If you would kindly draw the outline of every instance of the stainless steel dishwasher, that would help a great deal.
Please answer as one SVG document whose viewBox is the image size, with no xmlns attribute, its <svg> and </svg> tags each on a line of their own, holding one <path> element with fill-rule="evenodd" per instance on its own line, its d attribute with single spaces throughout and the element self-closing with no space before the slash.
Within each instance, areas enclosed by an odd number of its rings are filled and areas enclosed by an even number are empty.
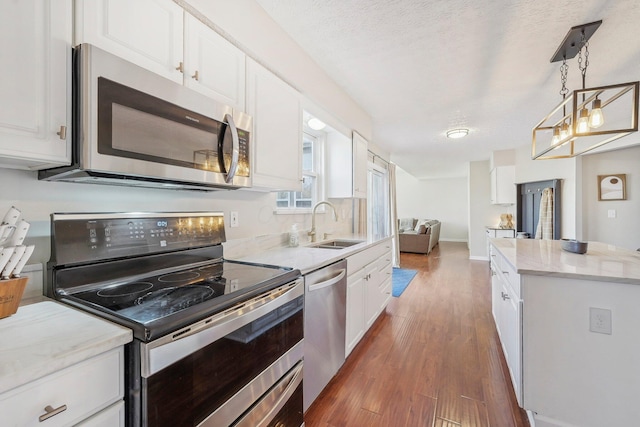
<svg viewBox="0 0 640 427">
<path fill-rule="evenodd" d="M 304 404 L 304 411 L 306 411 L 343 364 L 345 360 L 346 287 L 347 262 L 343 260 L 305 275 L 304 341 L 304 378 L 303 382 Z"/>
</svg>

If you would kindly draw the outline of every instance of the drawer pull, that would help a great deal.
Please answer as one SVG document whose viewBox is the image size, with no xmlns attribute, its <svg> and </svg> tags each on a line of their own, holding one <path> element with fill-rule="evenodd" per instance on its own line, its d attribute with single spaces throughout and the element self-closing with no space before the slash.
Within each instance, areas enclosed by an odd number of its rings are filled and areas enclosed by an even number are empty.
<svg viewBox="0 0 640 427">
<path fill-rule="evenodd" d="M 509 275 L 509 271 L 502 271 L 503 274 L 508 275 Z"/>
<path fill-rule="evenodd" d="M 39 417 L 39 421 L 42 422 L 66 410 L 67 409 L 67 405 L 62 405 L 59 407 L 54 409 L 51 405 L 47 405 L 44 409 L 44 411 L 47 412 Z"/>
</svg>

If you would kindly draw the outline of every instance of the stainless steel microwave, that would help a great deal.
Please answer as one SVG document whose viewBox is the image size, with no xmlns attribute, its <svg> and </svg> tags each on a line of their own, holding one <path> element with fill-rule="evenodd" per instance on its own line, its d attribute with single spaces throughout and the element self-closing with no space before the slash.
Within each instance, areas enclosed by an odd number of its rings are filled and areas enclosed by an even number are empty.
<svg viewBox="0 0 640 427">
<path fill-rule="evenodd" d="M 142 68 L 89 44 L 81 44 L 73 50 L 73 152 L 71 165 L 39 171 L 39 179 L 65 181 L 198 190 L 232 189 L 251 186 L 250 144 L 251 117 L 195 91 Z"/>
</svg>

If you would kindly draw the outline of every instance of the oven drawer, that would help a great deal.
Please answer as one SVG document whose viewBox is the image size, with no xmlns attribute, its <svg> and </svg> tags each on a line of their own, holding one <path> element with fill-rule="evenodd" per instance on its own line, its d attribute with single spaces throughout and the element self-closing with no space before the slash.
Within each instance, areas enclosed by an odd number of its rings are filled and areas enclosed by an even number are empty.
<svg viewBox="0 0 640 427">
<path fill-rule="evenodd" d="M 115 402 L 123 398 L 123 348 L 120 347 L 87 360 L 0 395 L 0 414 L 2 414 L 2 425 L 20 427 L 33 426 L 48 427 L 67 426 L 76 424 Z M 59 408 L 64 409 L 42 420 L 47 413 Z M 46 407 L 53 408 L 47 411 Z"/>
</svg>

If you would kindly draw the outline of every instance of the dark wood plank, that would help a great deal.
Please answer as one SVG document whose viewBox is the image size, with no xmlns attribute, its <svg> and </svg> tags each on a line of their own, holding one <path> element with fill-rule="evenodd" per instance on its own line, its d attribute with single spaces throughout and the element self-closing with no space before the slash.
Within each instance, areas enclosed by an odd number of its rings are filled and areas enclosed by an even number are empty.
<svg viewBox="0 0 640 427">
<path fill-rule="evenodd" d="M 353 351 L 341 369 L 305 415 L 306 427 L 368 426 L 473 427 L 528 427 L 526 415 L 517 405 L 491 313 L 491 291 L 488 262 L 469 261 L 466 243 L 441 242 L 430 255 L 401 254 L 401 267 L 419 270 L 417 275 L 401 297 L 392 299 L 387 308 Z"/>
</svg>

